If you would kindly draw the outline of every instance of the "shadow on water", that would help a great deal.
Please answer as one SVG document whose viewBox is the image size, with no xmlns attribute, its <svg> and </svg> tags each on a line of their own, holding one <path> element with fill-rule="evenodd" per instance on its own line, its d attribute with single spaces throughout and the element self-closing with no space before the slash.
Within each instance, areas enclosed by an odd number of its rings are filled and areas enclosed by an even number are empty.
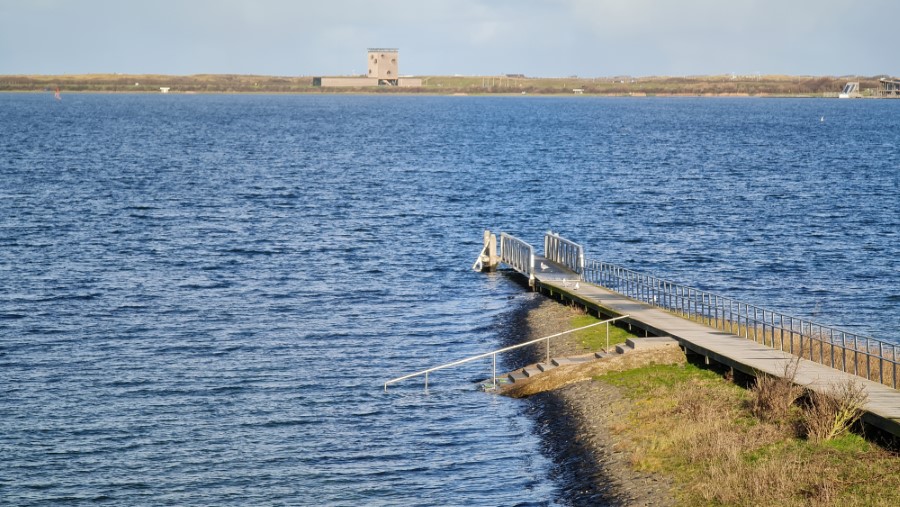
<svg viewBox="0 0 900 507">
<path fill-rule="evenodd" d="M 599 506 L 614 505 L 615 501 L 610 488 L 598 485 L 609 483 L 607 473 L 589 448 L 580 442 L 575 417 L 566 406 L 561 397 L 553 392 L 546 392 L 521 400 L 525 404 L 524 413 L 534 424 L 534 432 L 540 439 L 540 452 L 552 462 L 548 475 L 556 488 L 556 497 L 554 501 L 561 505 L 579 506 L 584 505 Z M 517 301 L 513 308 L 500 316 L 501 324 L 498 335 L 500 346 L 505 347 L 539 337 L 528 323 L 528 314 L 548 300 L 538 293 L 530 293 Z M 509 371 L 542 360 L 541 347 L 526 347 L 507 353 L 503 359 L 504 371 Z M 519 277 L 512 273 L 510 277 Z"/>
</svg>

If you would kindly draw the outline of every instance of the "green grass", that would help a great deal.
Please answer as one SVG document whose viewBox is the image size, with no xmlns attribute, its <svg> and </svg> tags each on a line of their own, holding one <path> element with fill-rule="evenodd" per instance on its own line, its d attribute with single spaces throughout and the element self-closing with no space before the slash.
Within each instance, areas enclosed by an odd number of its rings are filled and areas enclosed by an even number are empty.
<svg viewBox="0 0 900 507">
<path fill-rule="evenodd" d="M 721 380 L 720 376 L 709 370 L 702 369 L 694 365 L 688 363 L 677 365 L 655 365 L 619 372 L 608 373 L 596 378 L 607 383 L 624 388 L 627 396 L 632 397 L 643 397 L 660 388 L 674 388 L 678 385 L 687 383 L 691 381 L 717 382 Z"/>
<path fill-rule="evenodd" d="M 575 336 L 586 349 L 592 351 L 597 351 L 603 349 L 607 346 L 607 325 L 600 325 L 588 329 L 577 332 Z M 609 346 L 613 347 L 618 344 L 624 343 L 627 339 L 637 337 L 625 329 L 610 324 L 608 328 L 609 330 Z M 573 328 L 584 327 L 607 319 L 599 319 L 586 313 L 572 317 L 570 323 Z"/>
</svg>

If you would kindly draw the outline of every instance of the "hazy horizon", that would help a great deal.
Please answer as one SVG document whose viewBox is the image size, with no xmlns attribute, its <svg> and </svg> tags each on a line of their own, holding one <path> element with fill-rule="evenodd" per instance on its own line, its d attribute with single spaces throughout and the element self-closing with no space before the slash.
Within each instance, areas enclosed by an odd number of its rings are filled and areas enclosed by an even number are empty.
<svg viewBox="0 0 900 507">
<path fill-rule="evenodd" d="M 848 76 L 900 75 L 900 60 L 890 54 L 895 19 L 900 18 L 900 3 L 887 0 L 818 1 L 813 8 L 805 1 L 750 0 L 739 4 L 709 0 L 684 0 L 678 3 L 655 0 L 437 0 L 428 2 L 341 0 L 312 4 L 282 0 L 243 1 L 239 0 L 160 0 L 143 4 L 100 0 L 38 0 L 34 1 L 0 0 L 0 75 L 125 74 L 233 74 L 279 76 L 350 75 L 364 74 L 367 47 L 399 47 L 401 74 L 478 76 L 520 74 L 532 77 L 701 76 L 731 75 Z"/>
</svg>

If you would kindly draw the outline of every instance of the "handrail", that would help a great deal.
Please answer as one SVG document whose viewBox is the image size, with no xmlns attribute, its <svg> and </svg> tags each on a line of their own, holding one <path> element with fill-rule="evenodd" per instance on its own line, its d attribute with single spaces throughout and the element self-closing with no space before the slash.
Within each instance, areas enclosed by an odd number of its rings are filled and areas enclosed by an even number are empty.
<svg viewBox="0 0 900 507">
<path fill-rule="evenodd" d="M 585 280 L 632 298 L 704 324 L 813 361 L 858 376 L 898 389 L 900 382 L 900 345 L 884 341 L 750 304 L 601 261 L 590 260 L 586 266 Z"/>
<path fill-rule="evenodd" d="M 549 260 L 567 267 L 571 270 L 580 275 L 584 273 L 585 260 L 584 253 L 584 248 L 579 244 L 564 238 L 558 234 L 548 230 L 544 237 L 544 256 Z"/>
<path fill-rule="evenodd" d="M 425 388 L 428 389 L 428 374 L 432 372 L 456 366 L 487 357 L 492 357 L 492 378 L 494 387 L 496 388 L 496 355 L 502 353 L 535 344 L 546 340 L 546 352 L 547 362 L 550 362 L 550 339 L 603 324 L 607 324 L 607 337 L 609 334 L 608 324 L 612 322 L 629 317 L 631 315 L 624 315 L 592 324 L 551 335 L 526 342 L 473 356 L 406 375 L 389 380 L 384 383 L 384 389 L 386 393 L 388 384 L 396 383 L 410 378 L 425 375 Z"/>
<path fill-rule="evenodd" d="M 490 245 L 486 243 L 481 251 L 472 267 L 473 271 L 482 271 L 483 265 L 483 256 L 485 256 Z"/>
<path fill-rule="evenodd" d="M 505 233 L 501 233 L 500 242 L 500 255 L 501 261 L 518 271 L 528 276 L 530 282 L 533 282 L 534 276 L 534 269 L 535 259 L 533 246 L 520 239 Z"/>
</svg>

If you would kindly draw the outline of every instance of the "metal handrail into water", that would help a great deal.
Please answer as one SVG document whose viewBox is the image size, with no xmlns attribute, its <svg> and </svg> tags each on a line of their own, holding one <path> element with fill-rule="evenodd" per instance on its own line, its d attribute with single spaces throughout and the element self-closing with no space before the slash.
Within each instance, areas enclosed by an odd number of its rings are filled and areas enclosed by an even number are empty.
<svg viewBox="0 0 900 507">
<path fill-rule="evenodd" d="M 528 276 L 530 282 L 533 282 L 534 276 L 535 255 L 533 246 L 520 239 L 505 233 L 501 233 L 500 240 L 500 257 L 501 261 L 519 272 Z"/>
<path fill-rule="evenodd" d="M 489 244 L 485 244 L 478 256 L 472 267 L 473 271 L 481 271 L 483 267 L 483 260 L 484 256 L 488 253 L 488 250 L 490 246 Z"/>
<path fill-rule="evenodd" d="M 548 231 L 544 237 L 544 256 L 549 260 L 562 265 L 580 275 L 584 273 L 585 262 L 584 249 L 581 245 L 570 240 L 563 238 L 559 234 Z"/>
<path fill-rule="evenodd" d="M 785 314 L 698 289 L 601 261 L 589 260 L 585 268 L 584 280 L 629 297 L 735 335 L 740 336 L 848 373 L 898 389 L 898 359 L 899 345 L 818 323 L 811 320 Z M 885 381 L 885 375 L 889 370 L 892 379 Z"/>
<path fill-rule="evenodd" d="M 492 357 L 492 377 L 493 387 L 496 388 L 496 355 L 539 343 L 546 340 L 546 361 L 550 362 L 550 339 L 603 324 L 607 324 L 607 350 L 609 347 L 608 343 L 609 331 L 609 324 L 621 319 L 627 318 L 631 315 L 624 315 L 614 318 L 566 331 L 485 353 L 469 357 L 392 379 L 384 383 L 385 393 L 389 384 L 396 383 L 411 378 L 424 375 L 425 379 L 425 389 L 428 389 L 428 376 L 432 372 L 460 365 L 488 357 Z"/>
</svg>

